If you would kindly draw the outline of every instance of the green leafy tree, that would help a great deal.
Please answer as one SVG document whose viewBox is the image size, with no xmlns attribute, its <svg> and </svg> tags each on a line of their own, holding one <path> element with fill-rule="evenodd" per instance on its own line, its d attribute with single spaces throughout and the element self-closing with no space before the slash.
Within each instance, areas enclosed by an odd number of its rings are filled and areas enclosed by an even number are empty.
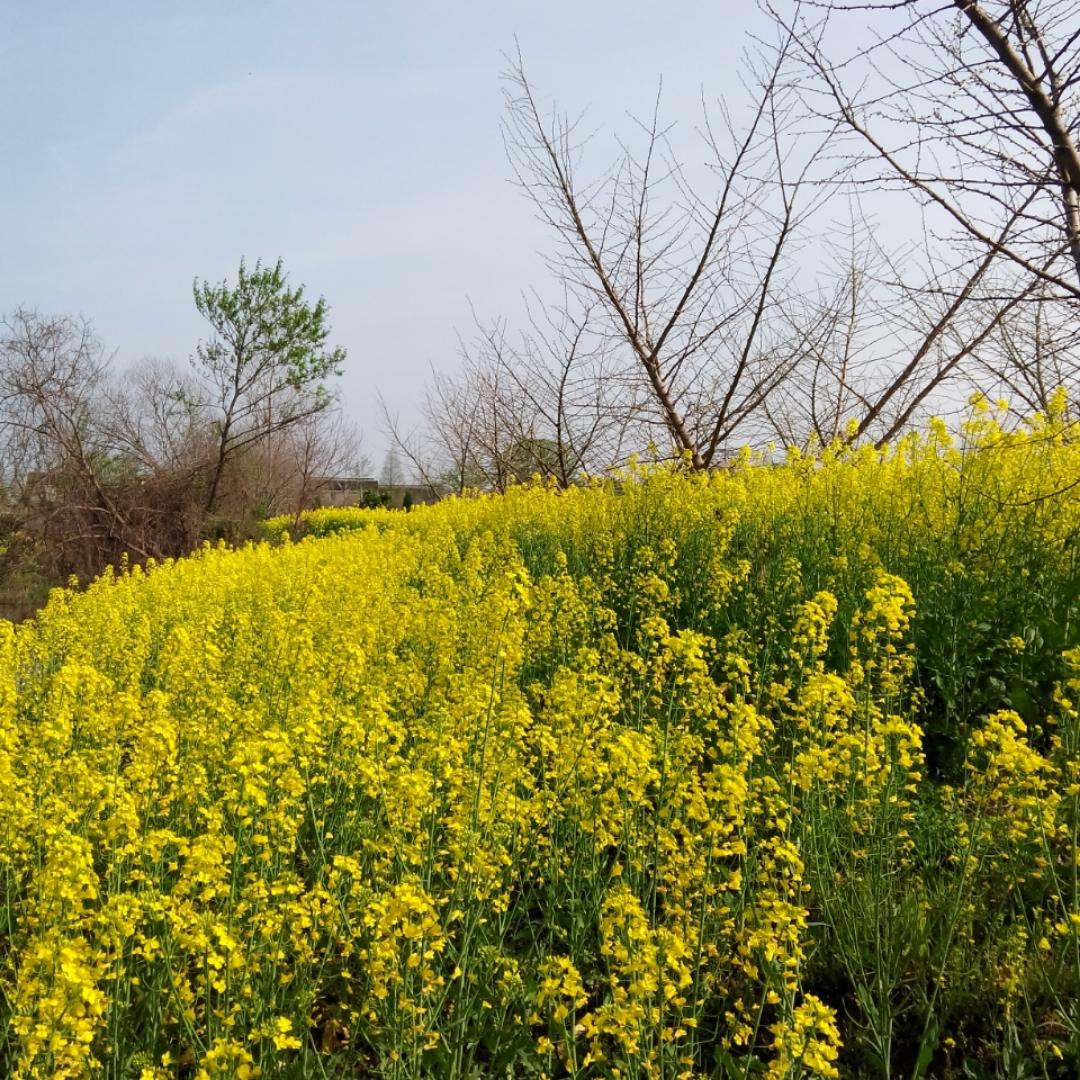
<svg viewBox="0 0 1080 1080">
<path fill-rule="evenodd" d="M 220 495 L 222 479 L 231 460 L 241 451 L 327 408 L 333 401 L 325 380 L 340 373 L 346 351 L 328 346 L 328 307 L 322 296 L 313 304 L 306 301 L 303 286 L 290 288 L 280 259 L 271 267 L 258 262 L 249 270 L 242 259 L 235 285 L 195 280 L 193 292 L 196 308 L 211 326 L 212 336 L 198 344 L 193 362 L 207 393 L 196 405 L 211 415 L 215 436 L 209 459 L 204 510 L 212 513 Z"/>
</svg>

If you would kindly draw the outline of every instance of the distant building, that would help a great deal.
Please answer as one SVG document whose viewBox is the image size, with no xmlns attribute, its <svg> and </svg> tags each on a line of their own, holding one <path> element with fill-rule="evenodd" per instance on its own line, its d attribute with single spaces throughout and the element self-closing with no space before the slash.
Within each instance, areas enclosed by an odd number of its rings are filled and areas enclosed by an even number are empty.
<svg viewBox="0 0 1080 1080">
<path fill-rule="evenodd" d="M 430 504 L 438 501 L 438 495 L 429 485 L 403 484 L 382 485 L 377 479 L 370 477 L 323 477 L 316 480 L 315 504 L 321 506 L 352 506 L 369 505 L 376 501 L 378 505 L 400 508 L 408 501 L 411 505 Z"/>
<path fill-rule="evenodd" d="M 363 503 L 365 492 L 378 492 L 379 481 L 371 477 L 322 477 L 317 479 L 314 486 L 316 491 L 315 500 L 319 506 L 344 506 L 359 505 Z"/>
<path fill-rule="evenodd" d="M 408 494 L 411 505 L 432 504 L 438 501 L 439 495 L 428 485 L 404 484 L 380 486 L 379 493 L 388 495 L 387 505 L 391 507 L 402 507 Z"/>
</svg>

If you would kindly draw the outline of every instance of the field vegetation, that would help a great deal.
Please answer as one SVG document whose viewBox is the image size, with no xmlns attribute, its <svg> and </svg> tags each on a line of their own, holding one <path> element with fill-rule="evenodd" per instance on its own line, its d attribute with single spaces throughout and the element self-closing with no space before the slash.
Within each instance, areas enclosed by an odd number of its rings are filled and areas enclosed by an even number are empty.
<svg viewBox="0 0 1080 1080">
<path fill-rule="evenodd" d="M 31 622 L 0 625 L 0 1072 L 14 1077 L 606 1077 L 1074 1077 L 1080 1065 L 1080 548 L 1080 431 L 1060 408 L 1007 432 L 985 402 L 952 437 L 940 423 L 884 449 L 831 447 L 775 462 L 748 454 L 713 472 L 635 464 L 613 478 L 563 490 L 537 484 L 414 510 L 327 510 L 267 525 L 268 541 L 107 573 L 83 591 L 59 590 Z"/>
</svg>

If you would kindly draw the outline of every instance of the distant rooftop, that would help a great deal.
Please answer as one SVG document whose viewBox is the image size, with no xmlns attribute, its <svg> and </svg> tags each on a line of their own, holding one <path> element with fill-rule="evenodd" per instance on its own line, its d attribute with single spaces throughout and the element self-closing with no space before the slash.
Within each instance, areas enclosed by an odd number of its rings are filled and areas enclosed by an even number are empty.
<svg viewBox="0 0 1080 1080">
<path fill-rule="evenodd" d="M 378 480 L 372 477 L 328 477 L 319 479 L 319 484 L 324 490 L 344 492 L 355 491 L 362 492 L 366 490 L 378 490 L 379 484 Z"/>
</svg>

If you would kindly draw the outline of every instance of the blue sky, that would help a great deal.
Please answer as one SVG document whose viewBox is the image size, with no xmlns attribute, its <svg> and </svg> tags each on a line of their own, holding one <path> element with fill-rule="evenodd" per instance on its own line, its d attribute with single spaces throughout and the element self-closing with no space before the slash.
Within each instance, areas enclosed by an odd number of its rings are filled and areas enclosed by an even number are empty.
<svg viewBox="0 0 1080 1080">
<path fill-rule="evenodd" d="M 203 330 L 189 294 L 193 277 L 231 277 L 240 258 L 283 259 L 292 280 L 327 298 L 336 341 L 350 353 L 343 388 L 348 411 L 360 424 L 376 469 L 386 446 L 373 394 L 378 388 L 409 420 L 428 370 L 456 365 L 457 332 L 470 330 L 470 300 L 482 315 L 516 314 L 521 290 L 547 281 L 539 252 L 548 242 L 528 203 L 511 184 L 500 138 L 502 54 L 519 42 L 537 89 L 605 132 L 650 109 L 662 75 L 664 114 L 691 147 L 702 95 L 740 100 L 739 59 L 748 31 L 764 28 L 753 5 L 724 3 L 467 3 L 189 3 L 182 5 L 8 0 L 0 43 L 0 98 L 7 108 L 0 129 L 0 312 L 19 305 L 89 317 L 121 366 L 155 355 L 185 361 Z"/>
</svg>

